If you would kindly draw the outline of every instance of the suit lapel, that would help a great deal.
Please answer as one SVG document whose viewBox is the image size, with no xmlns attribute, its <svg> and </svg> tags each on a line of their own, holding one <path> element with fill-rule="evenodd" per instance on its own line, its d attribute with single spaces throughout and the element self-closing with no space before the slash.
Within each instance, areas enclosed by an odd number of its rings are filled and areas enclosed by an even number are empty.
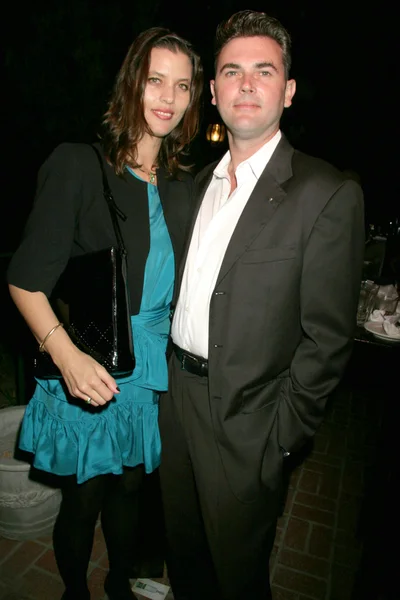
<svg viewBox="0 0 400 600">
<path fill-rule="evenodd" d="M 195 183 L 195 190 L 196 202 L 193 217 L 190 228 L 186 247 L 185 258 L 186 262 L 186 258 L 197 217 L 199 211 L 207 189 L 211 181 L 215 167 L 219 163 L 215 162 L 206 167 L 196 178 Z"/>
<path fill-rule="evenodd" d="M 199 210 L 203 200 L 206 191 L 211 181 L 214 169 L 217 163 L 215 161 L 200 172 L 195 181 L 195 187 L 196 203 L 192 219 L 188 233 L 178 274 L 178 284 L 177 289 L 180 289 L 184 269 L 186 262 L 188 252 Z"/>
<path fill-rule="evenodd" d="M 217 280 L 217 285 L 221 282 L 236 262 L 247 249 L 271 219 L 279 205 L 287 195 L 281 185 L 292 176 L 291 162 L 293 153 L 293 149 L 283 136 L 257 183 L 239 219 L 229 243 L 225 254 Z"/>
</svg>

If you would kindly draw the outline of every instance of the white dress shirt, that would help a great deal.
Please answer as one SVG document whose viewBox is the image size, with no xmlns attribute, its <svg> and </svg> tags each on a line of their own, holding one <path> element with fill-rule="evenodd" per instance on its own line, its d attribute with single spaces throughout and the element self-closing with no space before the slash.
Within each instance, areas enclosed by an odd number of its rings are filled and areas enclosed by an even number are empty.
<svg viewBox="0 0 400 600">
<path fill-rule="evenodd" d="M 197 217 L 188 253 L 179 297 L 172 324 L 172 339 L 177 346 L 201 357 L 208 358 L 209 322 L 209 311 L 210 301 L 227 247 L 243 210 L 258 180 L 265 168 L 281 138 L 281 132 L 279 132 L 247 160 L 239 164 L 235 172 L 237 187 L 230 196 L 231 183 L 228 170 L 232 158 L 228 150 L 214 170 L 212 179 L 206 192 Z"/>
</svg>

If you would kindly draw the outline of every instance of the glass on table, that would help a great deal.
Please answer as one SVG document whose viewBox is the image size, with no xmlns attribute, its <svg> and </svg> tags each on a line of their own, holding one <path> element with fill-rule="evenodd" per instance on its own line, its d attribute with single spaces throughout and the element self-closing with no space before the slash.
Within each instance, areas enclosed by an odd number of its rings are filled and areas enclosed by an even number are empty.
<svg viewBox="0 0 400 600">
<path fill-rule="evenodd" d="M 399 293 L 395 285 L 390 284 L 386 286 L 380 286 L 377 296 L 376 303 L 376 308 L 384 311 L 388 314 L 392 314 L 396 312 L 396 308 L 398 304 L 399 298 Z"/>
<path fill-rule="evenodd" d="M 368 319 L 374 307 L 375 302 L 378 290 L 379 290 L 379 285 L 370 280 L 365 280 L 367 281 L 362 281 L 361 286 L 358 306 L 357 311 L 357 325 L 363 325 Z"/>
</svg>

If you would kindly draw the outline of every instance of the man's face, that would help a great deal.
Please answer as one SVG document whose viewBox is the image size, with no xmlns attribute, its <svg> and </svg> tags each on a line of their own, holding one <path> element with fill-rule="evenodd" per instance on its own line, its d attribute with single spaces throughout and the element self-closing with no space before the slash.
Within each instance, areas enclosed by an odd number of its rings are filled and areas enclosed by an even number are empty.
<svg viewBox="0 0 400 600">
<path fill-rule="evenodd" d="M 217 106 L 218 110 L 230 133 L 230 139 L 237 140 L 257 140 L 264 143 L 274 135 L 279 128 L 280 120 L 284 107 L 290 107 L 295 90 L 295 80 L 286 81 L 281 49 L 277 42 L 268 37 L 245 37 L 233 39 L 224 46 L 219 56 L 217 63 L 215 80 L 211 81 L 212 103 Z"/>
</svg>

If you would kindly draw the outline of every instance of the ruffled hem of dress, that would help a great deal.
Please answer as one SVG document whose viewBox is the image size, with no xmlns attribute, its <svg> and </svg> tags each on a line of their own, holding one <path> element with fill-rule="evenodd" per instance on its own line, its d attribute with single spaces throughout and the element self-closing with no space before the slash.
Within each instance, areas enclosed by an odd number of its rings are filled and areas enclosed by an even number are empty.
<svg viewBox="0 0 400 600">
<path fill-rule="evenodd" d="M 158 427 L 158 403 L 137 404 L 130 402 L 108 407 L 105 415 L 96 415 L 96 419 L 71 421 L 62 420 L 51 414 L 44 403 L 33 398 L 26 408 L 21 430 L 19 445 L 21 449 L 34 454 L 33 465 L 37 468 L 60 476 L 76 475 L 79 484 L 95 476 L 103 474 L 122 474 L 124 467 L 133 467 L 143 463 L 146 473 L 152 473 L 160 464 L 161 443 Z"/>
</svg>

